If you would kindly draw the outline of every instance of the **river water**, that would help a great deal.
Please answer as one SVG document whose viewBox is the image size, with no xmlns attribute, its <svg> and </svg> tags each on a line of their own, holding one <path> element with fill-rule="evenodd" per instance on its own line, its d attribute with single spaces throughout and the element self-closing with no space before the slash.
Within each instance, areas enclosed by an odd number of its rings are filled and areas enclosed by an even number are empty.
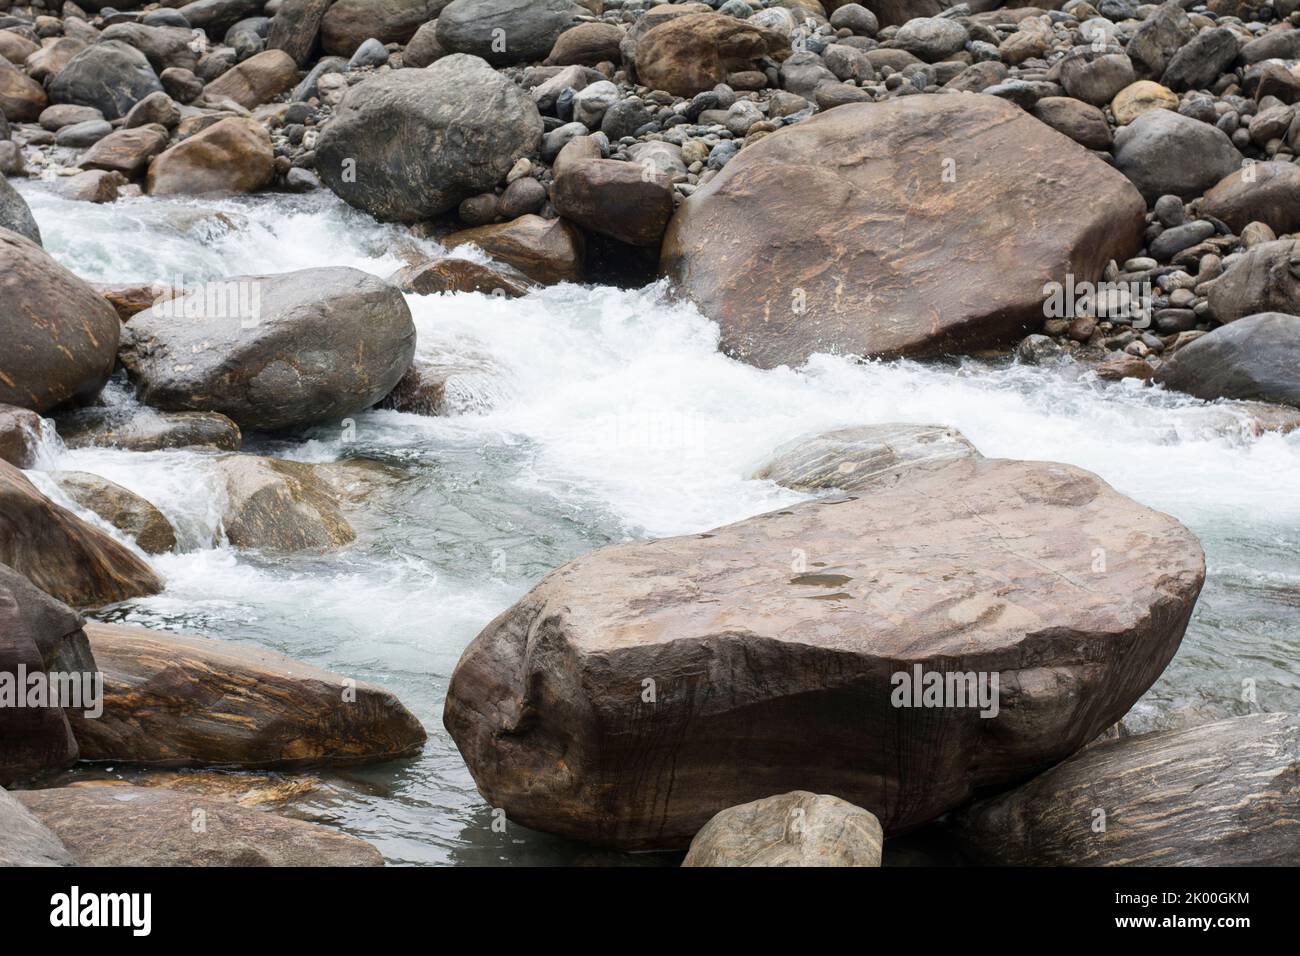
<svg viewBox="0 0 1300 956">
<path fill-rule="evenodd" d="M 1255 435 L 1232 403 L 1209 404 L 1130 383 L 1103 383 L 1076 367 L 1029 368 L 1005 362 L 859 363 L 817 355 L 801 369 L 756 370 L 717 353 L 717 327 L 655 286 L 633 291 L 565 285 L 511 301 L 475 294 L 407 297 L 418 327 L 420 353 L 465 367 L 450 396 L 457 414 L 434 418 L 380 410 L 358 414 L 350 426 L 318 428 L 293 441 L 246 442 L 245 450 L 317 463 L 362 458 L 381 463 L 374 489 L 351 518 L 361 534 L 356 545 L 335 554 L 267 559 L 222 547 L 211 456 L 202 453 L 51 449 L 41 466 L 98 473 L 152 500 L 177 526 L 181 552 L 151 560 L 168 582 L 163 594 L 98 612 L 96 617 L 256 644 L 394 690 L 431 735 L 421 758 L 317 777 L 321 785 L 290 803 L 287 813 L 335 826 L 375 843 L 391 864 L 650 863 L 663 858 L 601 852 L 511 825 L 500 833 L 440 721 L 447 680 L 465 644 L 541 575 L 579 554 L 610 542 L 699 531 L 798 501 L 803 496 L 748 477 L 777 445 L 800 434 L 865 423 L 910 422 L 955 425 L 987 456 L 1059 460 L 1089 468 L 1128 495 L 1179 518 L 1201 538 L 1208 562 L 1208 581 L 1179 655 L 1127 720 L 1136 731 L 1257 710 L 1300 710 L 1300 436 Z M 404 264 L 403 249 L 438 250 L 346 207 L 330 195 L 189 201 L 141 199 L 100 206 L 62 200 L 37 183 L 21 183 L 52 255 L 88 281 L 196 281 L 340 264 L 386 276 Z M 133 402 L 125 388 L 113 387 L 110 401 Z M 1254 681 L 1256 701 L 1243 700 L 1243 681 Z"/>
</svg>

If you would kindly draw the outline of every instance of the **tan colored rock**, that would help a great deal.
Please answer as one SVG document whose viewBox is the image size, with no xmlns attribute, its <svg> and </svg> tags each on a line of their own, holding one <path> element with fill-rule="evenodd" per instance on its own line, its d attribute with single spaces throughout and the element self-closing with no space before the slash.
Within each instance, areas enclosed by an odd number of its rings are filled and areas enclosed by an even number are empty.
<svg viewBox="0 0 1300 956">
<path fill-rule="evenodd" d="M 355 540 L 355 533 L 340 511 L 329 486 L 315 477 L 311 465 L 285 460 L 248 455 L 239 455 L 222 459 L 218 464 L 227 491 L 227 505 L 222 525 L 229 543 L 236 548 L 284 554 L 305 551 L 322 551 L 341 547 Z"/>
<path fill-rule="evenodd" d="M 163 789 L 104 784 L 18 792 L 12 795 L 61 840 L 78 866 L 380 866 L 383 862 L 378 850 L 366 842 L 325 827 L 240 806 L 232 802 Z M 194 827 L 195 819 L 202 819 L 204 827 Z"/>
<path fill-rule="evenodd" d="M 966 809 L 954 817 L 954 826 L 965 847 L 976 859 L 997 864 L 1073 866 L 1295 866 L 1300 863 L 1300 717 L 1280 712 L 1242 716 L 1191 727 L 1105 741 L 1088 748 L 1022 786 Z"/>
<path fill-rule="evenodd" d="M 592 232 L 633 245 L 658 247 L 674 209 L 672 186 L 667 176 L 657 169 L 645 167 L 638 163 L 599 159 L 565 162 L 555 176 L 551 192 L 552 203 L 561 216 Z"/>
<path fill-rule="evenodd" d="M 880 867 L 883 842 L 882 827 L 873 814 L 834 796 L 795 791 L 723 810 L 711 819 L 693 839 L 682 867 Z"/>
<path fill-rule="evenodd" d="M 66 403 L 90 401 L 99 393 L 113 369 L 120 336 L 120 323 L 112 308 L 90 286 L 31 241 L 9 230 L 0 229 L 0 370 L 0 402 L 44 413 Z"/>
<path fill-rule="evenodd" d="M 149 166 L 146 190 L 150 195 L 189 194 L 211 192 L 252 192 L 270 184 L 274 173 L 274 156 L 269 135 L 264 127 L 250 119 L 230 118 L 219 122 L 168 149 L 156 157 Z"/>
<path fill-rule="evenodd" d="M 817 435 L 799 437 L 776 449 L 772 458 L 754 474 L 754 478 L 773 482 L 799 491 L 857 491 L 881 484 L 890 484 L 909 479 L 914 468 L 943 466 L 958 458 L 978 457 L 979 453 L 959 431 L 945 426 L 902 424 L 883 424 L 841 429 Z"/>
<path fill-rule="evenodd" d="M 443 719 L 485 798 L 516 823 L 596 843 L 627 848 L 682 847 L 719 810 L 798 787 L 837 795 L 875 814 L 888 834 L 904 832 L 959 806 L 983 788 L 1010 785 L 1059 762 L 1121 717 L 1162 672 L 1178 647 L 1204 578 L 1204 559 L 1195 537 L 1177 522 L 1118 494 L 1096 476 L 1070 465 L 972 458 L 910 473 L 906 481 L 804 503 L 701 534 L 605 547 L 552 572 L 469 644 L 451 679 Z M 970 675 L 940 707 L 925 707 L 899 689 L 918 669 L 926 675 Z"/>
<path fill-rule="evenodd" d="M 73 471 L 55 471 L 48 473 L 62 491 L 76 504 L 94 513 L 120 531 L 134 539 L 140 548 L 148 554 L 160 554 L 172 551 L 177 546 L 175 531 L 164 515 L 150 502 L 118 484 L 96 474 Z"/>
<path fill-rule="evenodd" d="M 1111 108 L 1117 123 L 1127 125 L 1143 113 L 1153 109 L 1163 109 L 1177 111 L 1179 104 L 1178 94 L 1159 84 L 1148 80 L 1139 80 L 1119 91 L 1111 102 Z"/>
<path fill-rule="evenodd" d="M 601 22 L 585 22 L 576 25 L 563 32 L 556 40 L 551 52 L 545 61 L 545 65 L 581 65 L 593 67 L 604 61 L 619 63 L 621 59 L 620 46 L 625 34 L 616 24 Z"/>
<path fill-rule="evenodd" d="M 65 36 L 43 47 L 29 57 L 24 65 L 27 73 L 36 83 L 43 84 L 46 80 L 56 77 L 78 53 L 82 52 L 87 46 L 86 41 L 75 37 Z"/>
<path fill-rule="evenodd" d="M 83 760 L 121 762 L 173 767 L 292 768 L 314 765 L 352 765 L 418 754 L 426 735 L 419 722 L 390 691 L 247 645 L 172 632 L 91 623 L 86 630 L 97 666 L 104 676 L 103 714 L 92 720 L 73 713 L 71 720 Z"/>
<path fill-rule="evenodd" d="M 236 65 L 205 85 L 203 95 L 208 101 L 215 102 L 228 98 L 248 110 L 265 103 L 294 86 L 297 79 L 297 65 L 291 54 L 279 49 L 267 49 Z"/>
<path fill-rule="evenodd" d="M 119 189 L 127 184 L 128 180 L 120 172 L 105 170 L 89 170 L 63 180 L 59 183 L 59 193 L 69 199 L 100 204 L 113 202 L 117 199 Z"/>
<path fill-rule="evenodd" d="M 56 599 L 74 607 L 97 607 L 162 591 L 163 582 L 144 561 L 118 542 L 45 497 L 17 468 L 0 461 L 0 562 L 28 578 L 32 583 Z"/>
<path fill-rule="evenodd" d="M 22 469 L 34 467 L 41 440 L 41 417 L 31 410 L 0 403 L 0 460 Z"/>
<path fill-rule="evenodd" d="M 670 223 L 661 251 L 661 270 L 720 327 L 724 350 L 759 367 L 800 364 L 816 351 L 887 357 L 936 355 L 1007 345 L 1042 326 L 1046 283 L 1097 281 L 1110 258 L 1122 261 L 1140 249 L 1146 204 L 1131 183 L 1109 165 L 1007 101 L 985 95 L 908 96 L 880 103 L 846 105 L 777 131 L 739 152 L 718 175 L 681 204 Z"/>
<path fill-rule="evenodd" d="M 471 243 L 490 256 L 518 270 L 532 280 L 545 285 L 566 281 L 581 281 L 586 248 L 581 233 L 562 219 L 545 220 L 540 216 L 529 214 L 507 223 L 477 227 L 453 233 L 440 240 L 448 250 Z"/>
<path fill-rule="evenodd" d="M 55 866 L 71 866 L 73 862 L 65 847 L 50 831 L 10 794 L 0 788 L 0 867 Z"/>
<path fill-rule="evenodd" d="M 9 30 L 0 30 L 0 56 L 14 65 L 22 65 L 27 57 L 39 50 L 40 46 L 29 39 Z"/>
<path fill-rule="evenodd" d="M 1300 168 L 1289 162 L 1255 162 L 1231 173 L 1207 192 L 1200 202 L 1200 212 L 1218 218 L 1239 234 L 1252 222 L 1263 222 L 1279 234 L 1300 231 Z"/>
<path fill-rule="evenodd" d="M 83 168 L 115 171 L 129 178 L 134 178 L 145 170 L 150 161 L 167 147 L 168 139 L 167 131 L 159 125 L 149 125 L 135 128 L 118 130 L 101 139 L 82 156 L 80 164 Z"/>
<path fill-rule="evenodd" d="M 636 43 L 635 61 L 639 81 L 650 88 L 688 97 L 724 82 L 729 74 L 753 69 L 764 56 L 779 60 L 790 54 L 789 40 L 778 33 L 723 14 L 699 13 L 673 18 L 655 26 L 640 36 Z"/>
</svg>

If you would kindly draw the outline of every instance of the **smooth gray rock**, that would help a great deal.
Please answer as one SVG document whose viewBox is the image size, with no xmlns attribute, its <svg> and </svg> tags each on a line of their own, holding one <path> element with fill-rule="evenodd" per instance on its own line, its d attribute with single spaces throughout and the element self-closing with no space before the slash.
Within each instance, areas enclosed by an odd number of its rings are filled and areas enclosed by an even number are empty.
<svg viewBox="0 0 1300 956">
<path fill-rule="evenodd" d="M 10 230 L 40 245 L 41 239 L 39 228 L 27 203 L 9 182 L 6 177 L 0 176 L 0 228 Z"/>
<path fill-rule="evenodd" d="M 1158 377 L 1167 387 L 1209 400 L 1222 398 L 1270 402 L 1300 408 L 1300 315 L 1267 312 L 1248 316 L 1214 330 L 1177 350 L 1161 367 Z"/>
<path fill-rule="evenodd" d="M 73 58 L 51 83 L 49 93 L 52 102 L 92 106 L 100 110 L 104 117 L 110 120 L 122 117 L 138 102 L 152 93 L 163 90 L 161 84 L 145 55 L 138 50 L 120 41 L 104 41 L 88 47 Z"/>
<path fill-rule="evenodd" d="M 477 55 L 496 66 L 544 59 L 550 52 L 557 38 L 587 11 L 568 0 L 452 0 L 438 16 L 437 41 L 447 52 Z"/>
<path fill-rule="evenodd" d="M 1300 241 L 1284 239 L 1257 244 L 1233 261 L 1221 276 L 1206 284 L 1205 290 L 1211 314 L 1221 323 L 1232 323 L 1246 316 L 1267 312 L 1280 312 L 1291 315 L 1300 315 Z"/>
<path fill-rule="evenodd" d="M 520 157 L 536 155 L 544 124 L 531 98 L 514 83 L 477 57 L 460 54 L 444 57 L 425 69 L 404 69 L 374 76 L 352 88 L 322 131 L 317 147 L 317 171 L 324 183 L 346 201 L 383 220 L 414 221 L 428 219 L 457 207 L 462 200 L 493 188 Z"/>
<path fill-rule="evenodd" d="M 1129 178 L 1149 203 L 1164 194 L 1175 194 L 1186 200 L 1198 197 L 1240 166 L 1243 157 L 1222 130 L 1186 116 L 1162 108 L 1145 112 L 1115 133 L 1114 161 L 1117 168 Z"/>
<path fill-rule="evenodd" d="M 1209 89 L 1238 56 L 1240 44 L 1236 34 L 1225 28 L 1216 28 L 1200 32 L 1171 57 L 1162 79 L 1162 84 L 1177 92 L 1199 89 Z"/>
<path fill-rule="evenodd" d="M 409 310 L 399 290 L 378 278 L 351 268 L 320 268 L 270 276 L 234 277 L 195 288 L 185 298 L 164 302 L 137 314 L 124 327 L 119 355 L 145 403 L 168 411 L 215 411 L 227 416 L 245 430 L 276 431 L 329 422 L 336 424 L 349 415 L 368 408 L 386 395 L 411 365 L 416 335 Z"/>
<path fill-rule="evenodd" d="M 1178 0 L 1171 0 L 1163 4 L 1143 22 L 1127 45 L 1125 50 L 1140 78 L 1156 79 L 1162 76 L 1171 57 L 1195 35 L 1195 30 Z"/>
</svg>

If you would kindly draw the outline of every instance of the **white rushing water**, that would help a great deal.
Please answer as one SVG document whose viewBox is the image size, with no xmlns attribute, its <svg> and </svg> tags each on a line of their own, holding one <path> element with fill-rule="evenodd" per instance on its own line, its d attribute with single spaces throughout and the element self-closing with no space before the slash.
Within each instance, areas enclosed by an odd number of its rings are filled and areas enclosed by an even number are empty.
<svg viewBox="0 0 1300 956">
<path fill-rule="evenodd" d="M 424 722 L 431 739 L 421 759 L 322 776 L 322 787 L 293 804 L 293 813 L 342 827 L 374 842 L 395 863 L 536 863 L 610 857 L 519 828 L 500 835 L 440 724 L 447 679 L 465 643 L 542 574 L 578 554 L 613 540 L 699 531 L 799 500 L 799 495 L 749 477 L 778 444 L 804 433 L 878 422 L 942 423 L 960 428 L 985 455 L 1067 461 L 1090 469 L 1127 494 L 1179 518 L 1202 538 L 1211 576 L 1177 660 L 1130 716 L 1142 728 L 1176 723 L 1183 711 L 1212 715 L 1300 709 L 1300 436 L 1254 435 L 1236 405 L 1198 401 L 1130 383 L 1105 384 L 1073 367 L 1040 370 L 1003 363 L 859 363 L 818 355 L 802 369 L 756 370 L 717 353 L 717 327 L 658 287 L 634 291 L 565 285 L 512 301 L 474 294 L 407 297 L 419 330 L 419 353 L 469 368 L 452 395 L 461 413 L 437 419 L 379 410 L 355 416 L 355 430 L 319 428 L 299 441 L 261 442 L 245 450 L 316 462 L 361 458 L 381 463 L 383 479 L 352 518 L 361 533 L 357 545 L 336 554 L 271 560 L 237 553 L 217 543 L 219 504 L 209 455 L 193 452 L 128 453 L 101 448 L 59 452 L 43 466 L 96 472 L 150 499 L 178 526 L 182 552 L 152 560 L 168 581 L 165 593 L 108 611 L 111 618 L 247 641 L 392 688 Z M 404 264 L 402 252 L 420 246 L 397 227 L 381 226 L 327 196 L 184 202 L 143 199 L 102 206 L 67 202 L 32 184 L 22 186 L 53 256 L 95 282 L 175 281 L 343 264 L 386 276 Z M 1241 700 L 1246 678 L 1256 681 L 1258 704 Z M 119 387 L 112 400 L 134 401 Z"/>
</svg>

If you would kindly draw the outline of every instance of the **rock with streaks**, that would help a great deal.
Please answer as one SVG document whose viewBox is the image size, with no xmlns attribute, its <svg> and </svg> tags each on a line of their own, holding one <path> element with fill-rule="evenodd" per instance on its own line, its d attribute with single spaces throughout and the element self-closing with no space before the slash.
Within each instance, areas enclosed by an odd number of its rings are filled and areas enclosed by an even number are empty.
<svg viewBox="0 0 1300 956">
<path fill-rule="evenodd" d="M 881 825 L 872 813 L 833 796 L 796 791 L 722 810 L 697 833 L 681 866 L 690 867 L 880 867 L 883 839 Z"/>
</svg>

